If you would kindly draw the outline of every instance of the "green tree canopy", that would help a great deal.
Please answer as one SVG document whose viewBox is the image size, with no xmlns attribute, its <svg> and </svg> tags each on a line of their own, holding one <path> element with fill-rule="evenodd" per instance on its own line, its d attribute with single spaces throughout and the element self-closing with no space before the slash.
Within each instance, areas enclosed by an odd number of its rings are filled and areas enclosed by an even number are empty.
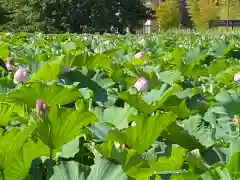
<svg viewBox="0 0 240 180">
<path fill-rule="evenodd" d="M 13 14 L 5 16 L 10 19 L 8 22 L 4 22 L 0 30 L 11 31 L 41 31 L 53 33 L 58 32 L 98 32 L 116 32 L 114 31 L 122 32 L 127 26 L 133 29 L 139 27 L 141 20 L 145 20 L 152 17 L 152 11 L 148 8 L 139 0 L 5 0 L 4 4 L 1 6 L 4 10 Z M 1 19 L 0 23 L 4 21 Z"/>
</svg>

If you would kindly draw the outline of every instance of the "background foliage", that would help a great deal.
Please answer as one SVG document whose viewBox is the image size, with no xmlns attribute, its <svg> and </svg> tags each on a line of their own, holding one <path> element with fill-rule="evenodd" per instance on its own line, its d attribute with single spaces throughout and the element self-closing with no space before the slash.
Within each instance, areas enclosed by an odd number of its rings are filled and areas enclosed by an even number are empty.
<svg viewBox="0 0 240 180">
<path fill-rule="evenodd" d="M 15 32 L 16 31 L 28 31 L 26 32 L 42 31 L 50 33 L 59 32 L 117 32 L 123 32 L 127 26 L 132 29 L 139 27 L 139 21 L 151 18 L 152 14 L 151 10 L 143 5 L 143 3 L 139 0 L 132 0 L 128 1 L 122 0 L 107 1 L 99 0 L 50 0 L 51 1 L 43 0 L 8 0 L 2 0 L 0 5 L 2 9 L 0 12 L 6 15 L 0 17 L 1 27 L 1 31 Z"/>
<path fill-rule="evenodd" d="M 157 8 L 156 13 L 157 19 L 161 27 L 161 24 L 164 28 L 166 23 L 167 25 L 172 17 L 167 17 L 166 14 L 171 14 L 175 18 L 176 14 L 178 14 L 177 16 L 181 19 L 181 23 L 183 24 L 187 24 L 188 22 L 188 15 L 191 20 L 193 24 L 196 29 L 207 29 L 208 27 L 208 22 L 211 20 L 220 19 L 227 20 L 227 18 L 232 19 L 240 19 L 240 10 L 239 12 L 240 7 L 239 0 L 216 0 L 218 1 L 212 0 L 188 0 L 184 1 L 175 1 L 176 5 L 173 6 L 181 6 L 180 10 L 180 14 L 179 12 L 177 12 L 179 8 L 177 10 L 176 8 L 171 10 L 168 8 L 166 8 L 168 1 L 165 1 L 156 6 L 158 7 Z M 183 6 L 187 7 L 188 14 L 184 13 L 184 9 Z M 180 24 L 180 21 L 175 21 L 176 25 L 176 26 Z M 229 13 L 228 10 L 228 6 L 229 8 Z M 171 26 L 168 27 L 171 28 Z"/>
<path fill-rule="evenodd" d="M 218 19 L 227 19 L 229 5 L 229 19 L 240 19 L 240 14 L 239 12 L 240 4 L 239 0 L 176 0 L 169 0 L 158 3 L 160 1 L 153 1 L 152 9 L 146 7 L 146 3 L 149 0 L 111 0 L 55 0 L 41 0 L 1 0 L 0 5 L 0 31 L 11 32 L 17 32 L 21 31 L 30 32 L 41 31 L 47 33 L 59 33 L 68 32 L 81 33 L 85 32 L 91 33 L 98 32 L 102 33 L 106 32 L 111 33 L 125 33 L 127 26 L 133 34 L 136 30 L 143 27 L 145 21 L 156 17 L 157 23 L 164 29 L 169 29 L 181 26 L 192 27 L 192 24 L 197 29 L 207 29 L 209 20 Z"/>
<path fill-rule="evenodd" d="M 233 0 L 229 1 L 225 0 L 221 0 L 219 1 L 220 11 L 220 19 L 227 19 L 228 9 L 228 3 L 229 5 L 229 18 L 232 19 L 240 19 L 240 11 L 239 13 L 240 2 L 237 0 Z"/>
<path fill-rule="evenodd" d="M 218 12 L 219 14 L 219 6 L 218 6 L 216 1 L 200 0 L 187 0 L 187 7 L 191 16 L 192 22 L 193 20 L 194 25 L 197 29 L 208 28 L 208 22 L 211 20 L 217 19 L 219 17 Z"/>
<path fill-rule="evenodd" d="M 167 0 L 160 5 L 162 6 L 156 7 L 156 19 L 158 24 L 160 24 L 162 29 L 166 29 L 175 28 L 179 27 L 180 23 L 180 12 L 179 5 L 178 1 L 174 0 Z"/>
</svg>

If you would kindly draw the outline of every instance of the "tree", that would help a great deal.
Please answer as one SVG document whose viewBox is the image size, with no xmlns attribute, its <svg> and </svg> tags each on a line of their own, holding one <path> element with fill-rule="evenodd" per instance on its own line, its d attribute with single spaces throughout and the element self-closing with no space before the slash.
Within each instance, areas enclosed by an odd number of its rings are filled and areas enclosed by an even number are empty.
<svg viewBox="0 0 240 180">
<path fill-rule="evenodd" d="M 33 9 L 30 5 L 28 0 L 2 0 L 1 5 L 0 13 L 2 12 L 4 16 L 0 15 L 2 18 L 0 24 L 0 31 L 16 32 L 23 31 L 33 32 L 36 31 L 40 31 L 41 27 L 41 23 L 39 22 L 38 21 L 39 17 L 39 13 Z"/>
<path fill-rule="evenodd" d="M 225 19 L 225 20 L 229 18 L 230 19 L 237 19 L 237 21 L 240 17 L 240 1 L 238 0 L 219 0 L 220 12 L 219 11 L 220 19 Z"/>
<path fill-rule="evenodd" d="M 176 0 L 168 0 L 164 2 L 162 2 L 160 6 L 156 8 L 156 13 L 157 21 L 161 28 L 163 29 L 167 29 L 175 27 L 178 27 L 180 24 L 180 17 L 179 2 Z"/>
<path fill-rule="evenodd" d="M 10 17 L 12 18 L 11 27 L 19 25 L 20 29 L 24 26 L 29 28 L 31 30 L 39 30 L 43 31 L 47 33 L 66 32 L 75 32 L 79 33 L 86 32 L 113 32 L 117 31 L 122 33 L 126 27 L 133 29 L 140 27 L 140 20 L 144 20 L 148 19 L 152 17 L 152 11 L 148 8 L 144 6 L 141 0 L 26 0 L 25 3 L 16 3 L 17 1 L 14 2 L 15 8 L 9 9 L 12 11 L 16 11 L 16 7 L 18 9 L 14 16 Z M 19 14 L 23 17 L 24 21 L 19 24 L 20 19 L 19 18 Z M 31 18 L 28 17 L 31 13 Z M 10 27 L 9 31 L 11 31 Z M 12 22 L 16 23 L 14 24 Z"/>
<path fill-rule="evenodd" d="M 10 19 L 6 16 L 10 15 L 4 8 L 0 7 L 0 25 L 1 25 L 9 21 Z"/>
<path fill-rule="evenodd" d="M 208 22 L 211 20 L 217 19 L 219 16 L 219 9 L 218 2 L 217 2 L 213 0 L 187 0 L 187 6 L 190 16 L 191 14 L 191 19 L 197 29 L 204 29 L 208 28 Z"/>
</svg>

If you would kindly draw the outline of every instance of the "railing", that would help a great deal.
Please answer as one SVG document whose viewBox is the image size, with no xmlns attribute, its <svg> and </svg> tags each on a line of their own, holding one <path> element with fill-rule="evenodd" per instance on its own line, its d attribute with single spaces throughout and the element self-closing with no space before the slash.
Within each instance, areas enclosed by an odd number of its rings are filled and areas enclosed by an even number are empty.
<svg viewBox="0 0 240 180">
<path fill-rule="evenodd" d="M 233 29 L 235 27 L 240 27 L 240 20 L 212 20 L 210 21 L 209 22 L 209 28 L 216 27 L 231 27 Z"/>
</svg>

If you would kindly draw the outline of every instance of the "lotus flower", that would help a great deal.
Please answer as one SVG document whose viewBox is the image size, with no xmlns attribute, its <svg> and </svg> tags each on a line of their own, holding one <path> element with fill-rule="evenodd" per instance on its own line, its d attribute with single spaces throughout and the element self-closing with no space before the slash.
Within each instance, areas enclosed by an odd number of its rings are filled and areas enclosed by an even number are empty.
<svg viewBox="0 0 240 180">
<path fill-rule="evenodd" d="M 61 65 L 61 72 L 64 73 L 70 72 L 70 68 L 64 65 Z"/>
<path fill-rule="evenodd" d="M 137 53 L 136 52 L 135 57 L 136 59 L 140 59 L 144 57 L 144 53 L 145 52 L 141 51 Z"/>
<path fill-rule="evenodd" d="M 143 77 L 142 77 L 138 79 L 134 85 L 134 89 L 135 88 L 140 92 L 149 90 L 148 89 L 148 83 L 147 79 L 146 79 Z"/>
<path fill-rule="evenodd" d="M 240 73 L 238 73 L 234 75 L 234 81 L 235 81 L 239 83 L 240 83 Z"/>
<path fill-rule="evenodd" d="M 28 72 L 23 68 L 21 67 L 20 66 L 14 74 L 14 81 L 17 83 L 24 82 L 28 80 L 29 76 Z"/>
<path fill-rule="evenodd" d="M 46 104 L 48 103 L 46 103 L 42 100 L 37 100 L 36 103 L 36 111 L 38 116 L 41 117 L 46 117 L 48 115 L 49 111 L 49 106 Z"/>
<path fill-rule="evenodd" d="M 5 62 L 5 67 L 6 65 L 7 70 L 11 71 L 15 73 L 16 69 L 16 66 L 15 68 L 13 57 L 9 56 L 6 63 Z"/>
</svg>

